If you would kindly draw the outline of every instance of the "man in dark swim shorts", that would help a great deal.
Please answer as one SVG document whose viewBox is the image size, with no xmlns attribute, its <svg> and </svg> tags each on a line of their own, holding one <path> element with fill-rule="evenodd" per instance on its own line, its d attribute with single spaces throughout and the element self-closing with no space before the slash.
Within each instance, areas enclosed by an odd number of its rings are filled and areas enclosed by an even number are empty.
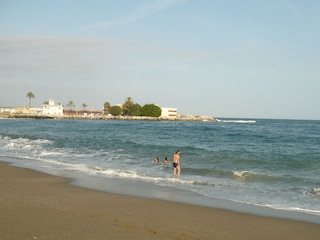
<svg viewBox="0 0 320 240">
<path fill-rule="evenodd" d="M 175 154 L 173 156 L 173 174 L 176 175 L 176 174 L 180 175 L 180 170 L 181 172 L 180 165 L 180 152 L 181 154 L 180 150 L 177 150 Z"/>
</svg>

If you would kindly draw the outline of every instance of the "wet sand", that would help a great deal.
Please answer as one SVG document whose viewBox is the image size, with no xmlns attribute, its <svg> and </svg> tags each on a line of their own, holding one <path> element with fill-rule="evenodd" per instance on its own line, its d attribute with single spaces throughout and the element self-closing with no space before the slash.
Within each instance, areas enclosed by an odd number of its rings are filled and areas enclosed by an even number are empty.
<svg viewBox="0 0 320 240">
<path fill-rule="evenodd" d="M 69 185 L 69 179 L 48 175 L 30 170 L 11 166 L 0 162 L 0 239 L 113 239 L 135 239 L 139 240 L 160 239 L 180 240 L 193 239 L 204 240 L 208 239 L 217 240 L 242 239 L 251 240 L 276 239 L 287 240 L 311 240 L 318 239 L 320 235 L 320 225 L 311 223 L 274 218 L 257 216 L 218 209 L 150 199 L 101 192 Z"/>
</svg>

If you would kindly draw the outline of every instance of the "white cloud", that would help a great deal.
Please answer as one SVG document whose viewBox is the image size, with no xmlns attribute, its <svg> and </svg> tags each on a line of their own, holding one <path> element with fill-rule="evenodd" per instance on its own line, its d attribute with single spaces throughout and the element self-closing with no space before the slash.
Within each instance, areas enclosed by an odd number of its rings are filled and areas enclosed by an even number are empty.
<svg viewBox="0 0 320 240">
<path fill-rule="evenodd" d="M 136 8 L 131 12 L 129 14 L 115 19 L 102 22 L 95 23 L 91 25 L 86 26 L 82 29 L 98 28 L 111 27 L 109 26 L 122 25 L 129 24 L 134 22 L 145 17 L 149 16 L 161 11 L 185 1 L 186 0 L 157 0 L 155 1 L 147 1 L 142 5 Z"/>
<path fill-rule="evenodd" d="M 110 62 L 115 55 L 114 51 L 121 49 L 121 42 L 114 40 L 106 40 L 83 38 L 50 37 L 35 36 L 0 36 L 0 43 L 0 66 L 8 66 L 20 68 L 26 68 L 30 70 L 34 67 L 38 71 L 51 69 L 53 71 L 69 70 L 71 71 L 80 67 L 91 68 L 96 65 L 97 60 L 103 56 L 108 56 Z"/>
<path fill-rule="evenodd" d="M 57 37 L 29 36 L 0 36 L 0 66 L 2 73 L 7 72 L 15 73 L 24 71 L 29 73 L 32 72 L 37 75 L 42 74 L 48 75 L 48 73 L 53 75 L 72 74 L 76 72 L 87 74 L 94 74 L 105 73 L 125 68 L 131 65 L 143 70 L 145 66 L 156 68 L 162 66 L 180 68 L 190 68 L 190 62 L 198 61 L 202 59 L 207 60 L 220 61 L 225 59 L 224 53 L 218 52 L 199 52 L 187 51 L 183 49 L 167 48 L 160 45 L 144 44 L 144 46 L 136 42 L 129 42 L 113 39 L 85 38 Z M 179 62 L 179 64 L 169 65 L 168 62 Z"/>
</svg>

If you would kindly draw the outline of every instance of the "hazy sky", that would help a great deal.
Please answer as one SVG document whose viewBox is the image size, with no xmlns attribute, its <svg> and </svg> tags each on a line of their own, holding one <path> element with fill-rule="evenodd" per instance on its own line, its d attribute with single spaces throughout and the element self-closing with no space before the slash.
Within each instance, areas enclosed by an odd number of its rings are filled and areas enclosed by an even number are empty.
<svg viewBox="0 0 320 240">
<path fill-rule="evenodd" d="M 0 0 L 0 106 L 28 106 L 27 92 L 31 91 L 36 95 L 32 105 L 40 107 L 43 102 L 52 99 L 65 104 L 72 99 L 79 110 L 82 103 L 87 103 L 89 109 L 100 109 L 107 100 L 112 105 L 122 103 L 129 97 L 139 104 L 154 103 L 164 107 L 177 107 L 179 113 L 190 113 L 217 117 L 258 118 L 320 119 L 320 1 L 316 0 L 119 0 Z"/>
</svg>

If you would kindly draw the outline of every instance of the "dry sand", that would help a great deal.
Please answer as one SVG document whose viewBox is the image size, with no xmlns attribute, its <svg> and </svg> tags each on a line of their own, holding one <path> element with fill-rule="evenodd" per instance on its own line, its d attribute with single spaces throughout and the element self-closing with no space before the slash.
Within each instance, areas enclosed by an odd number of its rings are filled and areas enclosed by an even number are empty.
<svg viewBox="0 0 320 240">
<path fill-rule="evenodd" d="M 249 240 L 278 239 L 287 240 L 313 240 L 320 239 L 320 225 L 311 223 L 256 216 L 211 208 L 164 201 L 113 194 L 86 189 L 69 185 L 67 179 L 48 175 L 21 168 L 13 167 L 4 163 L 0 163 L 0 239 L 35 239 L 39 240 L 46 239 L 109 239 L 116 240 L 120 239 L 141 240 L 157 239 L 184 240 L 195 239 L 204 240 L 208 239 L 219 240 L 225 240 L 229 239 L 240 240 L 244 239 Z"/>
</svg>

